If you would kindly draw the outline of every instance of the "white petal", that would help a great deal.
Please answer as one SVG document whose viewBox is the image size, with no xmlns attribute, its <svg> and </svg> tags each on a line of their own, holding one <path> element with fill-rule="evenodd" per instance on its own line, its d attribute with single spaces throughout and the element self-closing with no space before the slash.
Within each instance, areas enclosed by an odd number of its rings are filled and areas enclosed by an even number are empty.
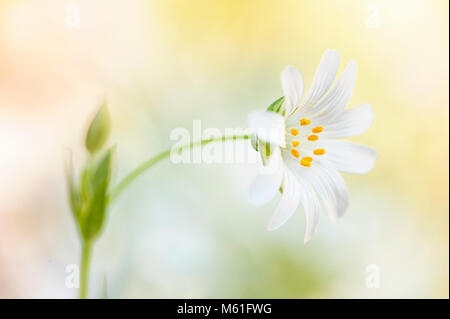
<svg viewBox="0 0 450 319">
<path fill-rule="evenodd" d="M 323 168 L 315 163 L 308 169 L 312 172 L 308 175 L 315 175 L 309 177 L 308 180 L 315 191 L 319 199 L 322 204 L 322 208 L 328 215 L 330 219 L 334 222 L 337 220 L 338 200 L 337 196 L 330 182 L 328 177 L 323 170 Z"/>
<path fill-rule="evenodd" d="M 326 151 L 326 158 L 340 171 L 351 173 L 362 174 L 368 173 L 374 166 L 377 156 L 376 151 L 369 147 L 347 141 L 333 140 L 325 140 L 322 144 Z"/>
<path fill-rule="evenodd" d="M 374 115 L 372 111 L 371 107 L 369 103 L 365 103 L 347 110 L 345 110 L 339 114 L 334 118 L 332 123 L 324 123 L 325 130 L 321 135 L 325 137 L 334 138 L 342 138 L 354 136 L 362 133 L 368 129 L 371 125 L 374 119 Z"/>
<path fill-rule="evenodd" d="M 251 128 L 253 128 L 260 139 L 266 142 L 284 147 L 285 147 L 285 120 L 283 116 L 279 114 L 273 112 L 267 111 L 253 111 L 248 117 L 248 121 Z"/>
<path fill-rule="evenodd" d="M 249 198 L 250 203 L 254 205 L 262 205 L 266 203 L 272 199 L 278 192 L 281 185 L 282 174 L 262 174 L 257 176 L 250 187 Z"/>
<path fill-rule="evenodd" d="M 348 103 L 352 95 L 353 90 L 356 78 L 357 68 L 357 64 L 352 59 L 350 61 L 344 70 L 338 81 L 331 91 L 320 101 L 305 113 L 305 116 L 312 118 L 326 114 L 325 117 L 329 118 L 333 118 L 336 114 L 342 111 Z"/>
<path fill-rule="evenodd" d="M 338 51 L 334 50 L 327 49 L 324 53 L 322 57 L 321 61 L 316 72 L 311 86 L 305 98 L 304 105 L 307 107 L 319 101 L 328 91 L 331 87 L 335 79 L 339 65 L 340 59 L 340 55 Z"/>
<path fill-rule="evenodd" d="M 272 155 L 270 157 L 267 165 L 262 168 L 262 173 L 257 176 L 250 187 L 249 196 L 249 201 L 254 205 L 262 205 L 266 203 L 272 199 L 279 191 L 282 182 L 283 174 L 284 169 L 281 157 L 279 148 L 276 148 Z"/>
<path fill-rule="evenodd" d="M 343 178 L 333 166 L 323 158 L 322 159 L 313 161 L 311 167 L 305 168 L 300 166 L 294 161 L 286 161 L 286 165 L 289 166 L 294 173 L 302 187 L 302 194 L 305 194 L 304 187 L 308 187 L 308 185 L 317 193 L 316 197 L 322 202 L 323 208 L 328 214 L 333 223 L 337 218 L 343 215 L 348 206 L 348 193 Z M 304 204 L 304 196 L 300 199 Z M 305 212 L 308 208 L 304 206 Z M 310 194 L 309 197 L 314 196 Z M 314 198 L 310 200 L 314 201 Z"/>
<path fill-rule="evenodd" d="M 306 226 L 304 239 L 304 243 L 307 243 L 312 237 L 316 230 L 319 221 L 320 213 L 320 202 L 316 192 L 310 183 L 307 179 L 302 179 L 300 183 L 303 195 L 301 199 L 305 214 L 306 222 Z"/>
<path fill-rule="evenodd" d="M 318 165 L 320 174 L 318 174 L 319 180 L 325 192 L 322 200 L 329 216 L 332 221 L 334 222 L 340 217 L 344 214 L 348 206 L 349 202 L 348 192 L 344 181 L 342 177 L 335 168 L 332 167 L 324 161 L 320 161 L 322 162 Z"/>
<path fill-rule="evenodd" d="M 299 186 L 297 181 L 295 177 L 289 169 L 285 167 L 283 178 L 283 192 L 280 201 L 277 206 L 273 215 L 268 225 L 268 230 L 272 231 L 278 228 L 284 224 L 293 214 L 296 210 L 299 204 L 301 194 Z"/>
<path fill-rule="evenodd" d="M 342 205 L 339 204 L 340 200 L 340 196 L 336 190 L 335 184 L 327 174 L 323 166 L 313 162 L 312 166 L 307 168 L 299 166 L 297 161 L 290 161 L 286 160 L 286 164 L 289 166 L 296 177 L 301 189 L 301 202 L 305 213 L 306 221 L 305 243 L 310 240 L 315 231 L 318 224 L 321 208 L 327 212 L 332 221 L 336 221 L 338 217 L 338 211 Z"/>
<path fill-rule="evenodd" d="M 301 74 L 294 66 L 288 66 L 282 71 L 281 78 L 282 89 L 286 100 L 285 105 L 286 112 L 285 115 L 286 116 L 290 115 L 293 110 L 300 105 L 301 100 L 303 95 L 304 86 L 303 82 L 303 78 Z"/>
</svg>

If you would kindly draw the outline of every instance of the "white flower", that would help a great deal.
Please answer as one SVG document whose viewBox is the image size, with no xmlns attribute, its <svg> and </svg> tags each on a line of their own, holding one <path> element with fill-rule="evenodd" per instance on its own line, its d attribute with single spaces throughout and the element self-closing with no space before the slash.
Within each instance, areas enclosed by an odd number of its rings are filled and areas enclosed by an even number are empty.
<svg viewBox="0 0 450 319">
<path fill-rule="evenodd" d="M 350 109 L 344 109 L 351 97 L 355 81 L 357 69 L 356 63 L 352 59 L 348 64 L 333 88 L 332 86 L 339 66 L 340 56 L 337 51 L 327 49 L 322 58 L 310 89 L 302 100 L 304 87 L 302 75 L 296 68 L 289 66 L 284 69 L 281 75 L 281 82 L 285 100 L 279 110 L 271 111 L 256 111 L 249 115 L 249 124 L 255 131 L 259 141 L 266 151 L 266 145 L 270 145 L 270 153 L 262 152 L 265 164 L 271 164 L 272 171 L 258 176 L 251 186 L 249 200 L 255 204 L 263 204 L 270 200 L 280 191 L 281 198 L 268 225 L 269 230 L 277 229 L 291 217 L 301 202 L 306 216 L 306 230 L 304 242 L 308 242 L 316 229 L 321 211 L 326 211 L 333 222 L 343 215 L 348 205 L 348 193 L 343 179 L 338 171 L 361 174 L 369 172 L 373 168 L 376 158 L 376 152 L 369 147 L 338 139 L 356 135 L 368 130 L 374 118 L 370 105 L 365 103 Z"/>
</svg>

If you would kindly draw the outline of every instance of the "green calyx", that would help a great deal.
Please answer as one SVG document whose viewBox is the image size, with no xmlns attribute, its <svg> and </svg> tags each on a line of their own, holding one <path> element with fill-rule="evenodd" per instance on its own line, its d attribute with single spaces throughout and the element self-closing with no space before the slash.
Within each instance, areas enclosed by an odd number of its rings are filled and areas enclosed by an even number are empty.
<svg viewBox="0 0 450 319">
<path fill-rule="evenodd" d="M 260 139 L 258 137 L 255 133 L 251 138 L 251 144 L 254 149 L 260 154 L 263 165 L 266 165 L 271 153 L 271 145 L 268 143 L 266 143 Z M 284 102 L 285 100 L 284 95 L 273 102 L 266 110 L 267 111 L 278 113 L 282 115 L 283 115 L 285 111 L 284 108 Z"/>
<path fill-rule="evenodd" d="M 71 208 L 75 221 L 82 236 L 85 241 L 90 241 L 95 240 L 101 231 L 107 211 L 108 205 L 108 192 L 114 168 L 115 146 L 106 150 L 103 154 L 89 159 L 83 169 L 78 182 L 75 181 L 73 168 L 68 169 L 67 177 Z"/>
<path fill-rule="evenodd" d="M 285 100 L 284 95 L 273 102 L 267 109 L 267 111 L 270 111 L 284 115 L 284 102 Z"/>
</svg>

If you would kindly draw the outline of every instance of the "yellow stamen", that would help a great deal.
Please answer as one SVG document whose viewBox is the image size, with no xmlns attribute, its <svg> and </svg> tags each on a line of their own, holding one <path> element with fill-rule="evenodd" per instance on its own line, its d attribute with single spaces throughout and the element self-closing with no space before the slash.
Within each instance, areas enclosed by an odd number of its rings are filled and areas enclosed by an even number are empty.
<svg viewBox="0 0 450 319">
<path fill-rule="evenodd" d="M 300 145 L 300 141 L 292 141 L 292 146 L 295 147 L 299 146 Z"/>
<path fill-rule="evenodd" d="M 314 133 L 319 133 L 323 131 L 323 127 L 319 126 L 318 126 L 312 129 L 313 134 Z"/>
<path fill-rule="evenodd" d="M 308 156 L 306 157 L 304 157 L 301 159 L 309 162 L 312 162 L 313 160 L 313 158 Z"/>
<path fill-rule="evenodd" d="M 321 155 L 325 154 L 325 149 L 316 149 L 313 151 L 314 155 Z"/>
<path fill-rule="evenodd" d="M 293 150 L 292 148 L 291 153 L 294 157 L 299 158 L 300 156 L 300 154 L 298 150 L 294 149 Z"/>
<path fill-rule="evenodd" d="M 308 135 L 308 140 L 311 141 L 316 141 L 320 138 L 316 135 L 310 135 L 309 137 Z"/>
<path fill-rule="evenodd" d="M 290 131 L 293 136 L 297 136 L 299 132 L 297 129 L 291 129 L 291 131 Z"/>
<path fill-rule="evenodd" d="M 311 121 L 305 118 L 304 118 L 300 120 L 300 124 L 301 126 L 305 126 L 311 123 Z"/>
<path fill-rule="evenodd" d="M 303 159 L 300 161 L 300 163 L 301 165 L 306 167 L 310 167 L 311 166 L 311 162 L 307 161 Z"/>
</svg>

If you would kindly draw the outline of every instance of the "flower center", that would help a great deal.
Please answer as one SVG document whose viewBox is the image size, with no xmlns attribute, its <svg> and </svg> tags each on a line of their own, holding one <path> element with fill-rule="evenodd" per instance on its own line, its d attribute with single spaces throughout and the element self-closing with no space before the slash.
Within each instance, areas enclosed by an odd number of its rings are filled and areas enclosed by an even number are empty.
<svg viewBox="0 0 450 319">
<path fill-rule="evenodd" d="M 299 164 L 305 167 L 310 167 L 315 157 L 324 155 L 326 152 L 324 148 L 317 148 L 315 144 L 319 141 L 319 134 L 325 130 L 322 126 L 318 126 L 312 127 L 310 119 L 305 118 L 299 119 L 299 127 L 292 128 L 290 129 L 287 137 L 290 142 L 288 147 L 290 148 L 290 154 L 296 159 L 300 158 Z"/>
</svg>

